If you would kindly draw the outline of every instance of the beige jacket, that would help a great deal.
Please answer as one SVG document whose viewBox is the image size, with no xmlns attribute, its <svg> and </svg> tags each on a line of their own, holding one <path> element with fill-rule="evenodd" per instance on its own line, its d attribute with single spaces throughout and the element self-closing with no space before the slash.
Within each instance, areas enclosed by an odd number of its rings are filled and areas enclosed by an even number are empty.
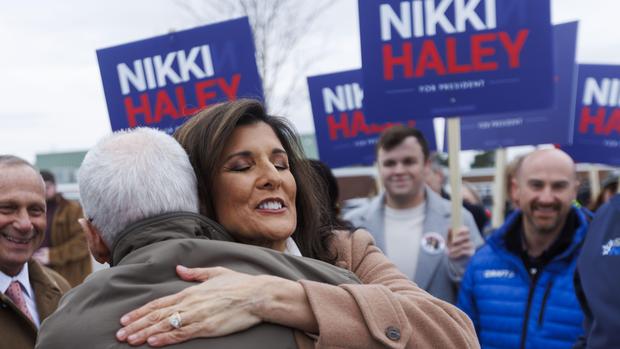
<svg viewBox="0 0 620 349">
<path fill-rule="evenodd" d="M 397 269 L 375 245 L 373 239 L 367 231 L 359 230 L 354 233 L 338 232 L 331 245 L 338 254 L 337 265 L 353 272 L 364 285 L 353 284 L 336 286 L 310 281 L 300 281 L 305 289 L 313 311 L 318 321 L 320 333 L 315 344 L 316 348 L 460 348 L 479 348 L 475 331 L 471 321 L 464 313 L 452 305 L 432 296 L 418 287 Z"/>
</svg>

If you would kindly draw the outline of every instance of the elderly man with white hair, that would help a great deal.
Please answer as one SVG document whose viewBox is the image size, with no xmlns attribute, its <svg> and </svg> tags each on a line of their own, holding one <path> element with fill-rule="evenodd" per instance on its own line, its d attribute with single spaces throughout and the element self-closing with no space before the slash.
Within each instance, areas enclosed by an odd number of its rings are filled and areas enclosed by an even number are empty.
<svg viewBox="0 0 620 349">
<path fill-rule="evenodd" d="M 287 255 L 264 248 L 235 243 L 227 232 L 218 224 L 198 214 L 198 202 L 196 177 L 185 151 L 171 136 L 153 129 L 139 128 L 134 130 L 118 132 L 100 141 L 86 156 L 78 174 L 81 201 L 85 216 L 80 222 L 87 236 L 91 251 L 97 261 L 110 263 L 111 268 L 97 272 L 63 298 L 57 311 L 42 326 L 36 347 L 45 349 L 89 347 L 89 349 L 130 347 L 125 343 L 118 343 L 115 334 L 121 327 L 118 320 L 123 314 L 156 298 L 183 290 L 191 283 L 178 278 L 174 268 L 222 266 L 250 274 L 270 274 L 295 280 L 306 279 L 337 284 L 358 282 L 351 273 L 315 260 Z M 239 333 L 215 338 L 201 338 L 171 346 L 181 348 L 221 348 L 242 347 L 265 348 L 288 348 L 307 345 L 312 342 L 306 335 L 290 328 L 268 323 L 264 323 Z M 165 324 L 178 329 L 182 323 L 182 314 L 175 313 Z"/>
</svg>

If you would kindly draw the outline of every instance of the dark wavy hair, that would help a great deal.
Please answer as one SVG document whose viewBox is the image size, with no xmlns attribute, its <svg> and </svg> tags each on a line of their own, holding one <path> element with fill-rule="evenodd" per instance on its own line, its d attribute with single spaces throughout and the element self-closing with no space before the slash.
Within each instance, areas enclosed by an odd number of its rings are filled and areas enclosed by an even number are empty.
<svg viewBox="0 0 620 349">
<path fill-rule="evenodd" d="M 339 189 L 337 180 L 329 166 L 319 160 L 310 159 L 309 162 L 316 175 L 317 179 L 321 184 L 320 188 L 324 191 L 323 195 L 326 200 L 323 205 L 328 208 L 328 221 L 324 222 L 323 224 L 330 226 L 332 230 L 345 230 L 351 232 L 355 230 L 355 227 L 348 221 L 341 218 L 341 212 L 339 202 Z"/>
<path fill-rule="evenodd" d="M 288 156 L 290 170 L 296 180 L 297 192 L 296 199 L 297 225 L 292 237 L 298 246 L 303 256 L 314 258 L 333 264 L 336 256 L 329 251 L 329 243 L 334 233 L 322 223 L 326 221 L 327 210 L 321 203 L 328 201 L 323 197 L 323 192 L 315 190 L 319 185 L 305 156 L 297 134 L 294 128 L 285 118 L 268 115 L 260 101 L 249 99 L 241 99 L 214 105 L 200 111 L 186 122 L 175 132 L 174 136 L 187 152 L 198 179 L 198 190 L 202 214 L 217 221 L 216 213 L 212 195 L 215 176 L 222 163 L 223 150 L 237 127 L 264 122 L 271 127 L 282 144 Z"/>
</svg>

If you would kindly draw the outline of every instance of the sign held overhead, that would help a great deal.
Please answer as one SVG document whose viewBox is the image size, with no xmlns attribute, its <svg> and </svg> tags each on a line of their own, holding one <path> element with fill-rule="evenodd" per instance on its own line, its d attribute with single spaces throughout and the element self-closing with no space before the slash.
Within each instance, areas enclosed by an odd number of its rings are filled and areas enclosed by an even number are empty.
<svg viewBox="0 0 620 349">
<path fill-rule="evenodd" d="M 576 160 L 582 162 L 601 163 L 620 167 L 620 66 L 610 65 L 579 65 L 576 108 L 576 116 L 572 146 L 566 147 L 566 151 Z"/>
<path fill-rule="evenodd" d="M 98 50 L 97 53 L 111 124 L 113 130 L 143 126 L 156 127 L 171 133 L 189 117 L 202 108 L 220 102 L 244 97 L 262 99 L 262 87 L 256 66 L 254 46 L 250 28 L 247 18 L 233 20 L 195 28 L 109 48 Z"/>
<path fill-rule="evenodd" d="M 532 109 L 545 108 L 551 106 L 553 94 L 552 73 L 552 46 L 549 0 L 420 0 L 406 1 L 384 0 L 359 0 L 363 79 L 366 89 L 365 111 L 369 120 L 376 121 L 383 115 L 385 105 L 389 106 L 389 114 L 402 115 L 414 114 L 419 118 L 431 118 L 439 116 L 464 116 Z"/>
<path fill-rule="evenodd" d="M 307 78 L 320 159 L 333 168 L 357 165 L 372 165 L 375 161 L 375 146 L 381 132 L 386 128 L 396 124 L 403 124 L 420 129 L 427 137 L 430 149 L 436 149 L 435 138 L 432 120 L 416 120 L 412 117 L 408 118 L 395 118 L 387 115 L 379 122 L 368 122 L 363 111 L 364 91 L 362 86 L 360 69 L 317 76 Z"/>
</svg>

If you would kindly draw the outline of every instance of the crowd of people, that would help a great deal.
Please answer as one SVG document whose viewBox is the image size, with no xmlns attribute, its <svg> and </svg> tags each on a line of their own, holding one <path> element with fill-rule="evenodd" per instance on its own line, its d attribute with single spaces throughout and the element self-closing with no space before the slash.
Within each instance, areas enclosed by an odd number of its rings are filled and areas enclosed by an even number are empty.
<svg viewBox="0 0 620 349">
<path fill-rule="evenodd" d="M 284 118 L 268 115 L 259 101 L 242 99 L 211 106 L 195 114 L 171 136 L 155 129 L 141 128 L 116 132 L 99 141 L 87 154 L 78 172 L 80 205 L 57 194 L 54 176 L 13 155 L 0 155 L 0 326 L 3 334 L 0 348 L 118 348 L 131 346 L 189 348 L 560 348 L 620 348 L 617 293 L 619 285 L 614 276 L 620 253 L 620 198 L 613 189 L 603 191 L 594 216 L 574 203 L 579 185 L 574 161 L 560 149 L 538 149 L 512 163 L 508 190 L 512 209 L 501 228 L 488 229 L 488 215 L 477 193 L 465 183 L 460 227 L 451 229 L 452 206 L 445 188 L 445 174 L 430 152 L 424 135 L 416 129 L 396 125 L 385 130 L 378 139 L 376 157 L 382 192 L 341 212 L 337 181 L 327 165 L 305 158 L 296 132 Z M 91 258 L 110 267 L 91 274 Z"/>
</svg>

